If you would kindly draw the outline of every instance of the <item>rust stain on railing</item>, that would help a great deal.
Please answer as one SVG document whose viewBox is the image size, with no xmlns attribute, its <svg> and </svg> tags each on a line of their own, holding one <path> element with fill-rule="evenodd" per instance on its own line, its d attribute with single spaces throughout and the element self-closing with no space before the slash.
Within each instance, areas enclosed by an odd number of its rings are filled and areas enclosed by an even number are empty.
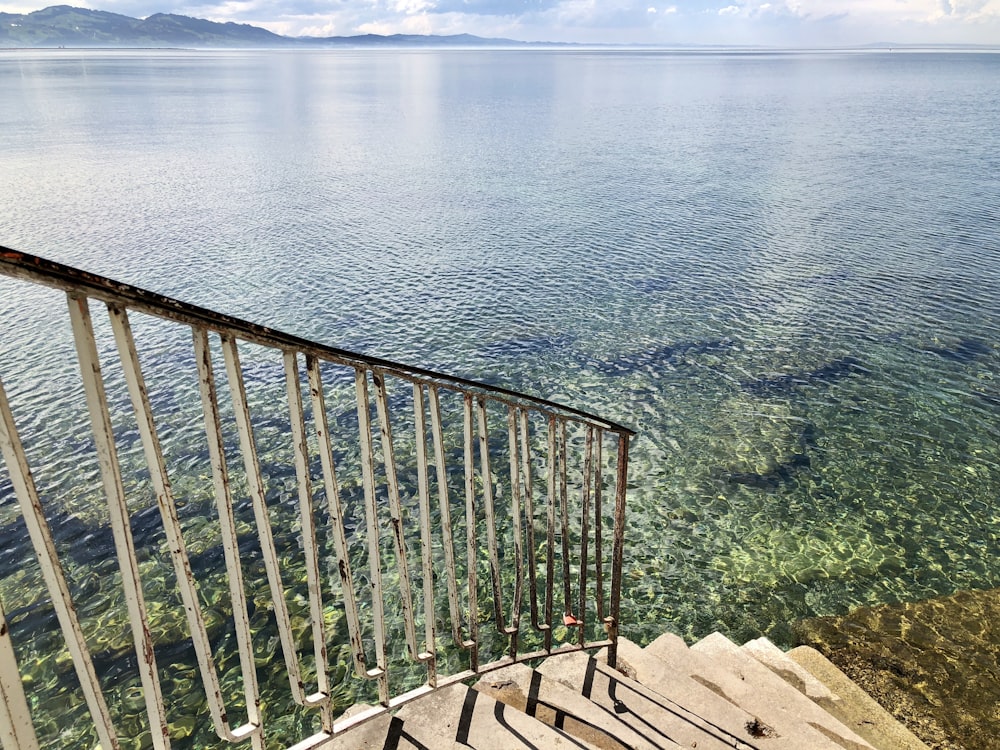
<svg viewBox="0 0 1000 750">
<path fill-rule="evenodd" d="M 501 388 L 319 344 L 16 251 L 0 247 L 0 275 L 64 291 L 128 616 L 152 747 L 170 748 L 169 707 L 175 696 L 164 693 L 113 422 L 120 418 L 134 419 L 183 608 L 212 727 L 221 740 L 262 750 L 267 726 L 277 720 L 261 706 L 261 678 L 255 658 L 250 614 L 252 602 L 267 597 L 290 695 L 296 704 L 318 711 L 320 732 L 290 739 L 299 748 L 318 747 L 334 735 L 431 690 L 510 663 L 558 651 L 606 647 L 614 664 L 620 615 L 629 429 L 585 412 Z M 224 692 L 170 477 L 178 472 L 166 460 L 130 319 L 131 311 L 189 328 L 210 482 L 217 512 L 243 698 L 235 707 Z M 0 361 L 0 452 L 100 744 L 109 750 L 120 746 L 114 719 L 121 710 L 108 704 L 46 515 L 42 494 L 36 486 L 2 377 L 19 363 Z M 253 406 L 240 357 L 240 345 L 256 345 L 281 357 L 287 402 L 282 406 L 292 458 L 312 665 L 304 665 L 296 645 L 296 632 L 253 425 Z M 353 560 L 336 452 L 343 446 L 331 436 L 324 366 L 352 373 L 357 428 L 351 449 L 357 451 L 363 523 L 350 533 L 365 543 Z M 5 750 L 38 748 L 9 624 L 0 601 L 0 734 Z M 358 680 L 377 683 L 378 707 L 337 723 L 329 659 L 333 637 L 324 619 L 329 605 L 336 600 L 345 620 L 352 670 Z M 227 453 L 239 452 L 267 584 L 254 589 L 242 559 Z M 392 637 L 405 644 L 407 659 L 426 670 L 424 685 L 402 690 L 392 678 Z M 131 413 L 113 413 L 106 390 L 106 372 L 113 368 L 124 378 Z M 93 303 L 105 305 L 117 357 L 110 357 L 91 320 Z M 399 458 L 394 420 L 412 427 L 412 464 Z M 610 557 L 606 554 L 602 500 L 606 487 L 614 488 Z M 466 653 L 465 667 L 449 673 L 442 669 L 441 654 L 457 649 Z M 481 664 L 481 650 L 491 637 L 505 643 L 502 657 Z M 212 351 L 220 351 L 229 400 L 220 400 Z M 603 624 L 603 638 L 588 638 L 588 621 Z M 457 528 L 466 543 L 464 562 L 455 550 Z M 555 646 L 557 628 L 574 634 Z M 556 591 L 561 594 L 562 617 L 555 619 Z M 323 496 L 326 528 L 316 519 Z M 235 428 L 236 450 L 223 436 Z M 488 613 L 479 610 L 480 595 L 489 599 Z M 528 595 L 526 618 L 521 620 L 525 585 Z M 324 563 L 337 573 L 325 581 Z M 485 549 L 480 549 L 480 525 L 485 529 Z M 438 636 L 438 623 L 452 640 Z M 521 645 L 541 644 L 529 653 Z M 489 573 L 480 583 L 479 566 Z"/>
</svg>

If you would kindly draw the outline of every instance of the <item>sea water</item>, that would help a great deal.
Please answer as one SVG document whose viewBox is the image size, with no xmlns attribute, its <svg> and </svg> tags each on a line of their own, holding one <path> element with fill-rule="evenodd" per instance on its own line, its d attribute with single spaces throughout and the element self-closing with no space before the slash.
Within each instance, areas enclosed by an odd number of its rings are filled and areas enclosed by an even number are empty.
<svg viewBox="0 0 1000 750">
<path fill-rule="evenodd" d="M 786 646 L 798 618 L 1000 584 L 1000 55 L 968 52 L 556 49 L 552 50 L 202 51 L 0 51 L 0 243 L 332 345 L 504 385 L 593 412 L 633 427 L 622 632 L 641 643 L 668 629 L 693 639 L 719 629 L 737 641 L 765 634 Z M 50 333 L 42 305 L 64 302 L 8 285 L 0 288 L 0 378 L 42 420 L 60 420 L 57 393 L 76 387 L 71 362 L 41 375 L 36 354 Z M 0 512 L 15 515 L 7 477 L 0 479 Z M 9 590 L 21 585 L 15 559 L 0 574 Z M 64 444 L 67 467 L 86 440 Z"/>
</svg>

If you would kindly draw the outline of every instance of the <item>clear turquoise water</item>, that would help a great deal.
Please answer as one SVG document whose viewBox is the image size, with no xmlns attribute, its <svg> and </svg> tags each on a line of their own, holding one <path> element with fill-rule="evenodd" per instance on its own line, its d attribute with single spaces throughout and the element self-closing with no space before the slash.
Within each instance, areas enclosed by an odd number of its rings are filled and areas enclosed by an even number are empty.
<svg viewBox="0 0 1000 750">
<path fill-rule="evenodd" d="M 763 634 L 787 643 L 792 619 L 1000 584 L 1000 374 L 1000 55 L 961 53 L 727 53 L 575 50 L 571 51 L 267 52 L 0 52 L 0 243 L 332 344 L 500 383 L 605 415 L 635 428 L 626 561 L 625 634 L 641 642 L 668 628 L 691 638 L 718 629 L 739 640 Z M 68 419 L 59 397 L 78 388 L 72 366 L 42 373 L 44 354 L 69 344 L 34 299 L 61 306 L 59 298 L 0 284 L 0 377 L 38 429 Z M 62 483 L 87 474 L 86 438 L 72 432 L 38 448 Z M 21 591 L 28 573 L 8 568 L 0 591 Z M 183 345 L 164 340 L 163 361 L 183 363 Z M 0 478 L 0 513 L 13 517 L 8 483 Z"/>
</svg>

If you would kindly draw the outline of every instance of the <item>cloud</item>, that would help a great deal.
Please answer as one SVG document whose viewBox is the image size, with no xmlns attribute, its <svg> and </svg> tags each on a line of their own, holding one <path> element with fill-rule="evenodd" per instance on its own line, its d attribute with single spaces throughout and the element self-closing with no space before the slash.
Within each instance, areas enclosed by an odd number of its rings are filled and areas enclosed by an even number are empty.
<svg viewBox="0 0 1000 750">
<path fill-rule="evenodd" d="M 738 15 L 740 12 L 740 8 L 734 5 L 730 5 L 725 7 L 718 10 L 718 16 Z"/>
<path fill-rule="evenodd" d="M 435 3 L 428 0 L 394 0 L 390 4 L 390 9 L 395 13 L 409 16 L 416 14 L 423 13 L 431 9 L 435 8 Z"/>
</svg>

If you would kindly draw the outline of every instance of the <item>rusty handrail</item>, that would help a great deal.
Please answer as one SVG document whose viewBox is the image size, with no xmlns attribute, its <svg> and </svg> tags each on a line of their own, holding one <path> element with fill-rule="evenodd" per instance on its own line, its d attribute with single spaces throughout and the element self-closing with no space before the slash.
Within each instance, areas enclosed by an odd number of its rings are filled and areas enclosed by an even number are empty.
<svg viewBox="0 0 1000 750">
<path fill-rule="evenodd" d="M 248 342 L 293 349 L 345 364 L 384 369 L 407 374 L 413 378 L 429 380 L 486 393 L 574 417 L 601 426 L 610 432 L 630 436 L 636 435 L 632 429 L 588 412 L 509 389 L 390 360 L 332 347 L 222 313 L 217 312 L 37 256 L 0 246 L 0 273 L 68 291 L 75 291 L 85 296 L 105 302 L 120 304 L 135 310 L 216 332 L 227 331 Z"/>
<path fill-rule="evenodd" d="M 170 748 L 167 706 L 171 696 L 164 695 L 112 417 L 133 419 L 156 500 L 214 731 L 223 741 L 262 750 L 269 717 L 262 710 L 249 618 L 251 598 L 241 559 L 228 462 L 237 454 L 267 578 L 254 602 L 267 592 L 292 702 L 318 712 L 322 731 L 311 737 L 295 737 L 296 748 L 318 747 L 336 734 L 429 691 L 510 663 L 561 651 L 607 647 L 610 663 L 616 660 L 630 429 L 585 412 L 507 389 L 327 346 L 30 255 L 0 247 L 0 275 L 64 291 L 134 645 L 152 746 Z M 190 328 L 212 489 L 216 503 L 244 694 L 243 711 L 234 709 L 224 694 L 171 484 L 172 469 L 165 460 L 129 314 L 135 311 Z M 289 433 L 298 503 L 296 522 L 301 537 L 315 678 L 307 688 L 268 503 L 268 490 L 252 422 L 255 407 L 241 365 L 240 342 L 257 344 L 282 357 Z M 109 709 L 46 514 L 45 490 L 36 486 L 2 376 L 15 363 L 0 361 L 0 451 L 100 742 L 108 750 L 119 747 L 113 711 Z M 355 573 L 345 529 L 345 499 L 327 412 L 324 363 L 353 372 L 358 482 L 368 565 L 366 582 Z M 378 686 L 378 707 L 337 723 L 330 678 L 321 541 L 330 540 L 355 675 Z M 6 750 L 38 747 L 0 601 L 0 736 Z M 423 686 L 401 692 L 390 682 L 388 617 L 401 619 L 408 660 L 426 670 Z M 467 667 L 451 674 L 441 672 L 436 621 L 448 621 L 453 647 L 467 652 Z M 121 369 L 131 410 L 114 412 L 104 384 L 106 368 Z M 104 303 L 117 357 L 108 356 L 92 320 L 91 302 Z M 393 424 L 412 420 L 413 453 L 404 476 Z M 603 550 L 601 497 L 606 487 L 614 489 L 611 555 Z M 506 645 L 503 658 L 481 664 L 480 654 L 487 621 Z M 330 529 L 317 529 L 315 481 L 322 488 Z M 221 351 L 226 395 L 217 388 L 213 352 Z M 444 578 L 448 607 L 437 610 L 434 579 Z M 595 623 L 604 624 L 604 638 L 587 640 L 590 607 Z M 489 591 L 493 613 L 485 617 L 479 609 L 480 589 Z M 388 565 L 399 572 L 389 598 L 382 572 Z M 522 625 L 522 594 L 528 586 L 531 625 Z M 446 421 L 441 404 L 447 396 L 461 425 Z M 363 612 L 356 597 L 364 589 L 371 597 L 370 615 Z M 456 525 L 464 529 L 465 555 L 456 554 Z M 557 627 L 574 634 L 560 646 L 553 643 Z M 449 486 L 449 469 L 463 478 L 460 493 Z M 526 633 L 533 633 L 541 648 L 525 653 Z M 222 437 L 226 426 L 238 435 L 237 450 Z M 448 445 L 461 443 L 461 458 L 449 461 Z M 605 560 L 610 562 L 610 591 L 605 599 Z M 489 581 L 478 582 L 477 566 L 489 569 Z M 487 530 L 484 549 L 476 537 L 480 523 Z M 400 403 L 398 381 L 413 390 Z M 556 592 L 561 592 L 561 618 L 554 615 Z M 444 566 L 436 570 L 435 550 L 440 547 Z M 237 726 L 230 720 L 242 712 L 247 720 Z M 502 573 L 514 576 L 507 594 Z M 421 564 L 411 570 L 410 547 Z M 507 429 L 490 431 L 491 418 Z M 536 531 L 546 540 L 536 549 Z M 310 473 L 318 457 L 319 477 Z"/>
</svg>

